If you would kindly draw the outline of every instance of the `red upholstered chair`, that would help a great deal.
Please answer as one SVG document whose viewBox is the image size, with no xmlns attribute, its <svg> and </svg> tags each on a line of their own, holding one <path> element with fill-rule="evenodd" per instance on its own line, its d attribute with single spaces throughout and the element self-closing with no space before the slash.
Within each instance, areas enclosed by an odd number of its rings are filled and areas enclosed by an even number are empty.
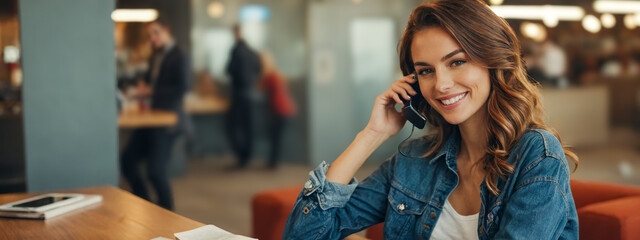
<svg viewBox="0 0 640 240">
<path fill-rule="evenodd" d="M 297 197 L 302 189 L 302 186 L 290 187 L 270 190 L 259 193 L 254 196 L 252 202 L 252 226 L 253 236 L 261 240 L 281 240 L 286 221 L 295 204 Z"/>
<path fill-rule="evenodd" d="M 584 239 L 589 240 L 594 239 L 640 239 L 640 187 L 604 183 L 588 182 L 573 180 L 571 181 L 572 192 L 578 213 L 580 229 L 580 239 Z"/>
<path fill-rule="evenodd" d="M 640 214 L 640 187 L 605 183 L 601 183 L 571 180 L 572 192 L 578 213 L 580 228 L 580 239 L 637 239 L 640 234 Z M 289 214 L 292 210 L 302 186 L 291 187 L 266 191 L 255 195 L 253 201 L 253 236 L 262 240 L 270 240 L 281 239 L 283 229 Z M 367 229 L 366 237 L 375 240 L 382 240 L 383 224 L 378 224 Z"/>
</svg>

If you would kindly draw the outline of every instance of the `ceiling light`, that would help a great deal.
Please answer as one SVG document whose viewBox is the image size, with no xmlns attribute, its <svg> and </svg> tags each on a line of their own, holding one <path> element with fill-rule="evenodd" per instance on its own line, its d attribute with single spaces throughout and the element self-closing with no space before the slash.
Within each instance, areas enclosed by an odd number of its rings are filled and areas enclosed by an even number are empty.
<svg viewBox="0 0 640 240">
<path fill-rule="evenodd" d="M 490 0 L 490 3 L 493 5 L 501 5 L 503 2 L 503 0 Z"/>
<path fill-rule="evenodd" d="M 521 24 L 520 28 L 521 32 L 524 36 L 532 39 L 537 42 L 541 42 L 545 40 L 547 35 L 546 28 L 540 24 L 539 23 L 525 22 Z"/>
<path fill-rule="evenodd" d="M 593 8 L 596 12 L 605 13 L 621 14 L 632 13 L 640 12 L 640 1 L 608 1 L 598 0 L 593 3 Z"/>
<path fill-rule="evenodd" d="M 208 5 L 207 9 L 207 13 L 210 17 L 215 19 L 218 18 L 222 17 L 222 16 L 224 13 L 224 5 L 220 2 L 212 2 Z"/>
<path fill-rule="evenodd" d="M 602 23 L 602 26 L 606 28 L 611 28 L 615 26 L 616 22 L 616 17 L 609 13 L 605 13 L 601 15 L 600 19 Z"/>
<path fill-rule="evenodd" d="M 118 22 L 150 22 L 156 20 L 158 16 L 157 10 L 153 9 L 117 9 L 112 12 L 111 17 L 113 21 Z"/>
<path fill-rule="evenodd" d="M 543 20 L 546 17 L 554 17 L 559 20 L 572 21 L 578 21 L 582 19 L 584 15 L 584 11 L 581 7 L 575 6 L 568 6 L 546 5 L 541 6 L 521 5 L 516 6 L 514 5 L 505 5 L 501 6 L 489 6 L 497 15 L 507 19 Z"/>
<path fill-rule="evenodd" d="M 588 32 L 595 33 L 599 32 L 601 28 L 600 21 L 595 16 L 591 15 L 586 15 L 582 21 L 582 25 L 584 29 L 588 31 Z"/>
<path fill-rule="evenodd" d="M 557 17 L 553 16 L 546 16 L 543 18 L 543 22 L 547 27 L 552 28 L 556 27 L 557 26 L 559 21 Z"/>
<path fill-rule="evenodd" d="M 244 5 L 246 6 L 242 6 L 239 12 L 239 16 L 241 21 L 266 21 L 270 19 L 271 12 L 269 8 L 263 5 Z"/>
<path fill-rule="evenodd" d="M 4 47 L 4 53 L 3 51 L 4 61 L 6 63 L 17 63 L 20 57 L 20 51 L 18 47 L 9 45 Z"/>
<path fill-rule="evenodd" d="M 635 16 L 632 14 L 626 14 L 628 15 L 624 16 L 624 26 L 631 30 L 632 30 L 638 26 L 638 25 L 636 22 L 636 16 Z"/>
</svg>

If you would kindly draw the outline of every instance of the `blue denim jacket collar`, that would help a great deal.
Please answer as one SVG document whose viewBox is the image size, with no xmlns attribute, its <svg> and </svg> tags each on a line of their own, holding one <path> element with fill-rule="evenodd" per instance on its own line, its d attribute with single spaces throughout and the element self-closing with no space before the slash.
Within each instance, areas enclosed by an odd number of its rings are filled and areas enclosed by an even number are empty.
<svg viewBox="0 0 640 240">
<path fill-rule="evenodd" d="M 443 156 L 445 156 L 445 160 L 447 165 L 452 171 L 457 172 L 456 157 L 461 138 L 459 132 L 456 127 L 454 131 L 452 132 L 450 137 L 448 137 L 445 143 L 442 147 L 434 156 L 429 162 L 429 164 L 432 164 Z"/>
</svg>

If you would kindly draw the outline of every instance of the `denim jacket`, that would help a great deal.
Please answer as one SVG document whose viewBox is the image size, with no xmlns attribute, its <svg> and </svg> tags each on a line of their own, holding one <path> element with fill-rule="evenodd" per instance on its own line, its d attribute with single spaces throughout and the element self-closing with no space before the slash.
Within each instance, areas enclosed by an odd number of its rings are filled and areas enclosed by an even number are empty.
<svg viewBox="0 0 640 240">
<path fill-rule="evenodd" d="M 456 157 L 460 140 L 459 133 L 455 132 L 445 143 L 439 152 L 428 157 L 410 157 L 423 155 L 430 144 L 426 139 L 414 140 L 408 144 L 406 155 L 395 155 L 385 162 L 373 173 L 359 184 L 355 178 L 347 185 L 327 181 L 325 174 L 329 166 L 324 162 L 309 174 L 310 178 L 298 198 L 285 226 L 283 239 L 340 239 L 384 221 L 384 239 L 429 239 L 442 211 L 445 201 L 458 184 Z M 491 193 L 483 182 L 480 187 L 481 203 L 477 231 L 480 239 L 578 239 L 578 218 L 570 187 L 570 170 L 560 143 L 552 134 L 543 130 L 530 130 L 524 134 L 510 153 L 508 161 L 514 168 L 514 172 L 505 178 L 497 180 L 497 185 L 501 192 L 497 196 Z"/>
</svg>

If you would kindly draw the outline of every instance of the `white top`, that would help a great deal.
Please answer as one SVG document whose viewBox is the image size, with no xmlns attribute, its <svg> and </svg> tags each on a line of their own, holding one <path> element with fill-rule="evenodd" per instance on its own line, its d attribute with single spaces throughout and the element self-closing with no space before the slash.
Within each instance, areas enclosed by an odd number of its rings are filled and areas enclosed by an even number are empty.
<svg viewBox="0 0 640 240">
<path fill-rule="evenodd" d="M 451 205 L 447 199 L 442 211 L 433 231 L 430 239 L 433 240 L 473 239 L 479 239 L 477 231 L 479 213 L 471 215 L 465 216 L 460 215 Z"/>
</svg>

